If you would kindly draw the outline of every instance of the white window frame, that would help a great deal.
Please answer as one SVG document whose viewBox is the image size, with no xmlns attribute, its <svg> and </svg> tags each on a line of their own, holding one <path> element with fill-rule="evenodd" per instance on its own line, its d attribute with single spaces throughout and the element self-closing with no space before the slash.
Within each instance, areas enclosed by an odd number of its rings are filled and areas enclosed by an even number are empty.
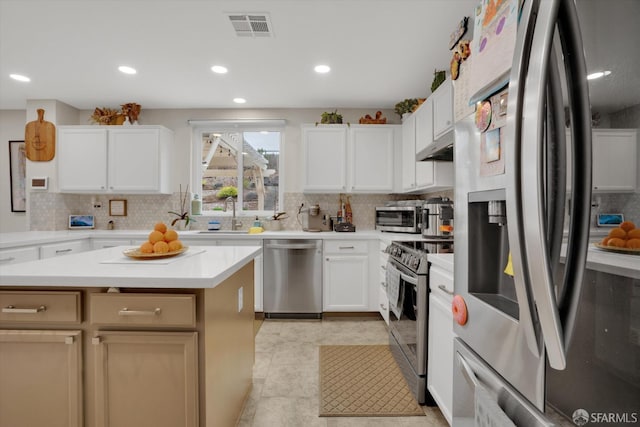
<svg viewBox="0 0 640 427">
<path fill-rule="evenodd" d="M 282 212 L 284 205 L 285 159 L 284 154 L 286 121 L 282 119 L 264 120 L 257 119 L 237 120 L 189 120 L 188 122 L 191 127 L 191 172 L 190 185 L 193 193 L 202 196 L 202 147 L 203 135 L 214 132 L 267 131 L 280 133 L 280 146 L 278 170 L 279 176 L 277 209 Z M 245 211 L 241 209 L 236 209 L 236 216 L 270 216 L 274 214 L 273 210 L 261 210 Z M 225 212 L 217 211 L 203 211 L 201 215 L 206 216 L 224 217 L 233 215 L 230 211 Z M 242 165 L 239 161 L 237 173 L 241 180 Z"/>
</svg>

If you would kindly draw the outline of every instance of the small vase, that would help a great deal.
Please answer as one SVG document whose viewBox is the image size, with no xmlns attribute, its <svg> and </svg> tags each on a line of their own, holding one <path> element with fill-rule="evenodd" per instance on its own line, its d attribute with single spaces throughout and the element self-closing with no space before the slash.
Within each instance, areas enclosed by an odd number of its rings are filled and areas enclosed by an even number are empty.
<svg viewBox="0 0 640 427">
<path fill-rule="evenodd" d="M 191 226 L 191 222 L 187 223 L 187 220 L 181 220 L 183 219 L 179 220 L 175 223 L 175 229 L 179 230 L 177 231 L 182 231 L 189 230 Z"/>
</svg>

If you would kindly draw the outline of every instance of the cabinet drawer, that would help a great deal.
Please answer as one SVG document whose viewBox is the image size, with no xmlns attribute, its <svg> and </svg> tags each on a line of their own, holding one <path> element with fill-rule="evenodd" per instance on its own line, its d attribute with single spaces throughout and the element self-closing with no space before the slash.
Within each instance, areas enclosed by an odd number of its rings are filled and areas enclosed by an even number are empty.
<svg viewBox="0 0 640 427">
<path fill-rule="evenodd" d="M 7 322 L 32 323 L 46 323 L 50 322 L 61 323 L 78 323 L 81 321 L 80 310 L 80 292 L 47 292 L 35 291 L 31 292 L 15 291 L 0 291 L 0 321 Z"/>
<path fill-rule="evenodd" d="M 6 265 L 23 262 L 35 260 L 39 260 L 39 247 L 28 247 L 24 248 L 12 249 L 4 250 L 0 251 L 0 265 Z"/>
<path fill-rule="evenodd" d="M 75 253 L 82 252 L 88 249 L 84 241 L 71 241 L 57 244 L 45 245 L 41 247 L 40 254 L 41 258 L 43 259 Z"/>
<path fill-rule="evenodd" d="M 90 298 L 90 320 L 92 324 L 118 326 L 183 327 L 190 328 L 195 327 L 196 322 L 195 303 L 195 295 L 157 294 L 130 294 L 104 293 L 102 294 L 92 294 Z"/>
<path fill-rule="evenodd" d="M 331 253 L 340 254 L 368 254 L 368 241 L 335 240 L 337 241 L 330 240 L 324 242 L 324 248 L 325 254 Z"/>
<path fill-rule="evenodd" d="M 429 271 L 429 285 L 432 292 L 445 297 L 450 300 L 453 296 L 454 288 L 454 284 L 453 275 L 445 270 L 441 269 L 437 267 L 431 267 Z"/>
</svg>

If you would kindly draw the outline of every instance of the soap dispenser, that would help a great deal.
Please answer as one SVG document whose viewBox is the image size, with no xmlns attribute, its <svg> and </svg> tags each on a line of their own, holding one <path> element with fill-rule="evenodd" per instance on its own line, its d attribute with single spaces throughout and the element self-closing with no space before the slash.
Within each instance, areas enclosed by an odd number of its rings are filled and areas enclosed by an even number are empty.
<svg viewBox="0 0 640 427">
<path fill-rule="evenodd" d="M 191 202 L 191 215 L 201 215 L 202 213 L 202 202 L 198 194 L 194 194 L 193 199 Z"/>
</svg>

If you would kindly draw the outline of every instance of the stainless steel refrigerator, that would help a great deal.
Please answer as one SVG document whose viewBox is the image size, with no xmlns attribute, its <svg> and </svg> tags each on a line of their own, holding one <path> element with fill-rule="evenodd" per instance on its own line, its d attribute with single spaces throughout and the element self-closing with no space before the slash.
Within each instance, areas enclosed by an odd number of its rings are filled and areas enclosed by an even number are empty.
<svg viewBox="0 0 640 427">
<path fill-rule="evenodd" d="M 610 277 L 588 274 L 586 267 L 592 212 L 592 126 L 640 128 L 640 56 L 636 41 L 640 40 L 640 0 L 526 0 L 518 2 L 482 0 L 485 9 L 494 14 L 505 3 L 515 4 L 516 31 L 507 70 L 490 76 L 472 63 L 460 75 L 469 85 L 484 80 L 480 91 L 469 91 L 472 102 L 478 102 L 476 113 L 457 120 L 455 127 L 455 202 L 456 206 L 454 332 L 453 426 L 489 425 L 526 427 L 555 425 L 563 419 L 573 426 L 593 422 L 593 412 L 623 414 L 613 426 L 632 420 L 640 414 L 640 345 L 621 330 L 608 344 L 624 349 L 625 368 L 614 367 L 617 350 L 605 351 L 595 337 L 604 323 L 588 322 L 589 312 L 614 318 L 617 308 L 599 298 L 588 299 L 589 294 L 623 291 L 634 304 L 619 296 L 608 299 L 626 307 L 615 327 L 633 329 L 632 322 L 638 322 L 640 284 L 637 278 L 603 290 Z M 482 56 L 485 40 L 476 21 L 471 59 Z M 590 364 L 594 354 L 609 360 L 597 367 Z M 503 31 L 504 19 L 492 31 Z M 454 81 L 454 91 L 462 90 L 462 85 Z M 479 8 L 474 19 L 484 19 Z M 495 55 L 496 64 L 505 59 Z"/>
</svg>

